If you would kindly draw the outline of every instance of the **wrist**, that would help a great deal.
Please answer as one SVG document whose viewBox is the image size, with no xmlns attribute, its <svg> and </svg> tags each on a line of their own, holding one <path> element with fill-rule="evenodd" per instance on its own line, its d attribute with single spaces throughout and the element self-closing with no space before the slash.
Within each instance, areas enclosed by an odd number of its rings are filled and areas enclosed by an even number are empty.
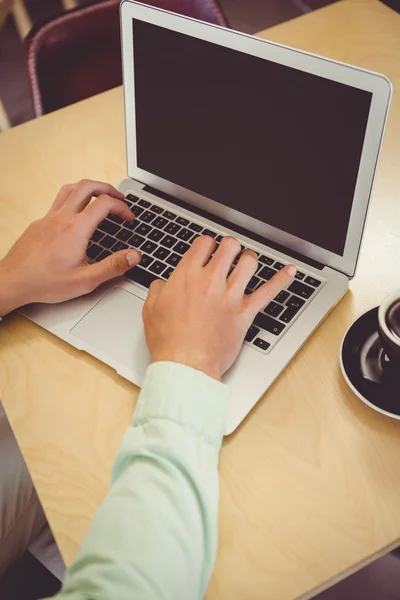
<svg viewBox="0 0 400 600">
<path fill-rule="evenodd" d="M 221 375 L 217 361 L 211 361 L 209 356 L 204 356 L 198 353 L 189 353 L 185 351 L 169 350 L 163 350 L 159 351 L 151 352 L 151 363 L 160 362 L 172 362 L 184 365 L 195 369 L 202 372 L 212 378 L 218 381 L 221 381 Z"/>
<path fill-rule="evenodd" d="M 21 288 L 17 280 L 16 274 L 12 270 L 8 269 L 5 259 L 0 260 L 0 317 L 3 317 L 14 310 L 25 304 L 25 303 L 22 297 Z"/>
</svg>

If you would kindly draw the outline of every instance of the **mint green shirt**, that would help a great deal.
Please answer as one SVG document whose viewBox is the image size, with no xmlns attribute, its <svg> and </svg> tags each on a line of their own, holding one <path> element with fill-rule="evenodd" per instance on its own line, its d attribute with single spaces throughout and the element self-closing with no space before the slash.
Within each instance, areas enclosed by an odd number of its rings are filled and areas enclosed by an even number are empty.
<svg viewBox="0 0 400 600">
<path fill-rule="evenodd" d="M 204 597 L 215 560 L 217 543 L 218 487 L 218 457 L 223 435 L 230 396 L 229 387 L 196 370 L 179 364 L 162 362 L 151 365 L 148 369 L 133 419 L 122 441 L 113 469 L 111 489 L 90 526 L 76 560 L 69 568 L 59 600 L 200 600 Z"/>
</svg>

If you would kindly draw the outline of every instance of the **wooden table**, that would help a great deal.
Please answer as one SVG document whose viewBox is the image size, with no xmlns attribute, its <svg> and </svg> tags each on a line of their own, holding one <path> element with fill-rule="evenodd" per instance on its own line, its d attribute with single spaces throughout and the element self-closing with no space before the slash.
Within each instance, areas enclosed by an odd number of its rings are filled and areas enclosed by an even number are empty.
<svg viewBox="0 0 400 600">
<path fill-rule="evenodd" d="M 261 33 L 264 37 L 383 72 L 393 81 L 395 92 L 358 273 L 349 292 L 234 435 L 226 439 L 221 456 L 220 544 L 216 567 L 207 596 L 207 600 L 289 600 L 308 597 L 324 586 L 399 543 L 400 535 L 400 424 L 368 409 L 349 390 L 341 377 L 338 361 L 339 344 L 347 327 L 356 316 L 379 303 L 394 287 L 400 287 L 400 158 L 400 16 L 374 0 L 347 0 Z M 108 489 L 110 470 L 119 441 L 135 407 L 138 389 L 116 375 L 113 370 L 73 348 L 15 314 L 0 327 L 0 394 L 63 555 L 70 564 L 99 504 Z M 61 184 L 87 177 L 114 182 L 125 175 L 125 147 L 121 88 L 115 90 L 0 134 L 0 256 L 5 252 L 30 221 L 44 213 Z"/>
</svg>

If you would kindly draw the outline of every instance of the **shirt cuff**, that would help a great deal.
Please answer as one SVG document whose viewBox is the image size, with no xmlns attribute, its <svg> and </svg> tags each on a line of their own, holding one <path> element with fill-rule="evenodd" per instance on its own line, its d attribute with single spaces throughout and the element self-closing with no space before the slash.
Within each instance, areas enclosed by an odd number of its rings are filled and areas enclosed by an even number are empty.
<svg viewBox="0 0 400 600">
<path fill-rule="evenodd" d="M 203 436 L 214 446 L 219 449 L 224 433 L 231 394 L 229 387 L 197 370 L 181 364 L 170 362 L 158 362 L 150 365 L 147 369 L 137 406 L 133 419 L 133 425 L 139 425 L 153 419 L 164 419 L 172 421 L 193 429 L 196 433 Z"/>
</svg>

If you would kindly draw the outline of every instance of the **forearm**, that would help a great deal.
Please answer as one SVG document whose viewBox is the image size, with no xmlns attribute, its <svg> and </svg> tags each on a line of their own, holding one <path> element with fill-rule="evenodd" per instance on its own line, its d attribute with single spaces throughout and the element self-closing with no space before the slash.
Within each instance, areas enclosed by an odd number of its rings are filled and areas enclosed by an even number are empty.
<svg viewBox="0 0 400 600">
<path fill-rule="evenodd" d="M 77 559 L 69 571 L 61 597 L 65 600 L 89 598 L 99 600 L 104 598 L 142 600 L 200 600 L 204 595 L 214 563 L 217 539 L 218 481 L 217 463 L 227 410 L 229 392 L 226 386 L 192 369 L 175 364 L 159 363 L 151 366 L 147 374 L 133 422 L 126 433 L 115 463 L 112 488 L 92 524 Z"/>
</svg>

